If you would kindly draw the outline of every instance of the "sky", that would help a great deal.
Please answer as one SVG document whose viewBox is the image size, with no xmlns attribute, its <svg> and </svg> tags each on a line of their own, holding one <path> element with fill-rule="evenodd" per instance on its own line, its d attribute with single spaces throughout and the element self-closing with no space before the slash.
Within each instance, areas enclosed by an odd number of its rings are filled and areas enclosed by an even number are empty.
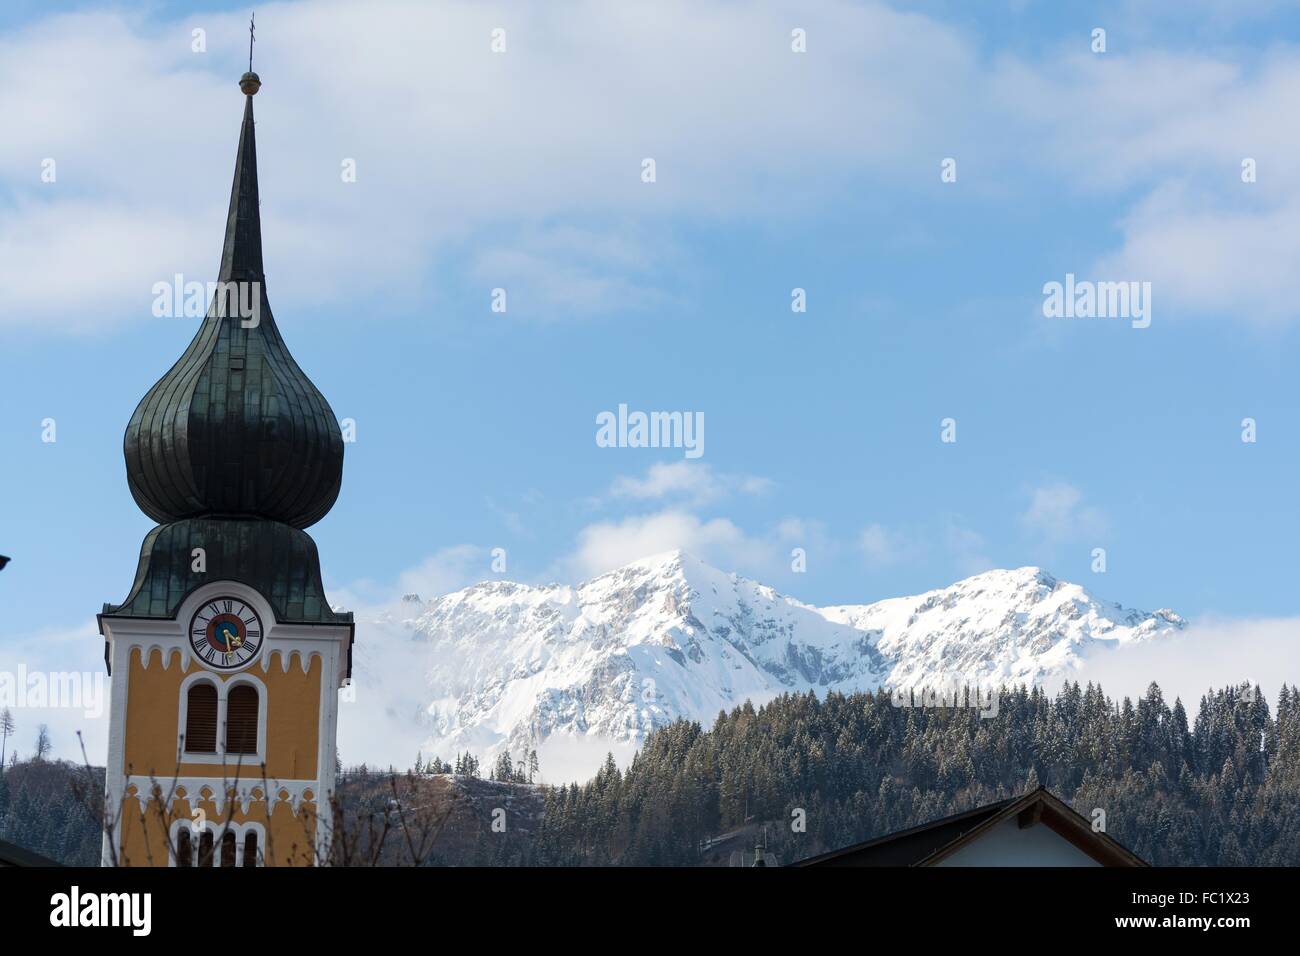
<svg viewBox="0 0 1300 956">
<path fill-rule="evenodd" d="M 311 532 L 332 601 L 358 608 L 414 591 L 426 597 L 488 578 L 572 582 L 676 546 L 814 604 L 860 603 L 928 590 L 989 568 L 1037 565 L 1129 607 L 1169 609 L 1244 641 L 1241 621 L 1269 620 L 1265 640 L 1290 644 L 1300 456 L 1300 131 L 1292 120 L 1300 83 L 1297 5 L 1263 2 L 1233 12 L 1216 3 L 899 2 L 444 3 L 284 2 L 257 7 L 258 147 L 268 296 L 291 351 L 340 416 L 356 422 L 337 505 Z M 0 10 L 0 503 L 0 666 L 103 670 L 94 612 L 125 597 L 149 521 L 131 501 L 120 446 L 134 405 L 186 347 L 198 320 L 152 315 L 155 282 L 215 280 L 242 105 L 236 82 L 248 63 L 247 5 L 8 2 Z M 600 446 L 596 418 L 621 406 L 704 418 L 703 451 Z M 1147 319 L 1047 317 L 1043 287 L 1068 278 L 1149 288 Z M 76 745 L 67 722 L 54 726 L 57 751 Z"/>
</svg>

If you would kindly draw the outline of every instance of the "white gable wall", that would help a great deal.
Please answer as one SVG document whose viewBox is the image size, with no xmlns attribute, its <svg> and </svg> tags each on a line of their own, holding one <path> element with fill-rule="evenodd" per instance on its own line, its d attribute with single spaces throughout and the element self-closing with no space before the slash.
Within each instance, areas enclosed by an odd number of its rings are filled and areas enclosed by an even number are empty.
<svg viewBox="0 0 1300 956">
<path fill-rule="evenodd" d="M 1074 867 L 1101 865 L 1043 823 L 1022 830 L 1014 816 L 936 864 L 940 866 L 969 867 L 1009 866 Z"/>
</svg>

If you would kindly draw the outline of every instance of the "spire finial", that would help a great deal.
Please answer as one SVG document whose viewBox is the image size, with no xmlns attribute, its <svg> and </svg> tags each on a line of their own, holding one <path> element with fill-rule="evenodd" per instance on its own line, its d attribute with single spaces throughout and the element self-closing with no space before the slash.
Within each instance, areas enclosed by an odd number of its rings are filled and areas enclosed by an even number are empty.
<svg viewBox="0 0 1300 956">
<path fill-rule="evenodd" d="M 256 73 L 252 71 L 253 57 L 253 49 L 255 38 L 255 12 L 250 18 L 249 70 L 240 78 L 240 87 L 242 92 L 249 96 L 255 95 L 260 88 L 260 79 Z"/>
</svg>

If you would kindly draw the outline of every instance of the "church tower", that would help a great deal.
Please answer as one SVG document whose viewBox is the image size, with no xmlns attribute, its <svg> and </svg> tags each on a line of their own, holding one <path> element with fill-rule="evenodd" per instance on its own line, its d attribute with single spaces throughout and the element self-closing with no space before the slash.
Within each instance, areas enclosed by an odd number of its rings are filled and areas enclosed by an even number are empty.
<svg viewBox="0 0 1300 956">
<path fill-rule="evenodd" d="M 341 430 L 327 401 L 291 357 L 272 316 L 264 282 L 253 105 L 261 81 L 251 70 L 240 79 L 244 108 L 216 294 L 187 350 L 141 400 L 126 429 L 124 448 L 128 485 L 139 508 L 158 524 L 145 536 L 134 581 L 124 602 L 105 606 L 98 618 L 111 685 L 104 853 L 105 865 L 200 866 L 312 865 L 327 862 L 332 826 L 338 692 L 350 676 L 354 621 L 326 604 L 315 543 L 304 530 L 325 516 L 339 495 L 344 451 Z"/>
</svg>

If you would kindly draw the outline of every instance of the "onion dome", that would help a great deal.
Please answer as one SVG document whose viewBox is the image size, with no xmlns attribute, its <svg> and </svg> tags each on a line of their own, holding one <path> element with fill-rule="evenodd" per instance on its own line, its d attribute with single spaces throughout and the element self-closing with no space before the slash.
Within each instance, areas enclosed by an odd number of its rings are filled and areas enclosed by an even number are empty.
<svg viewBox="0 0 1300 956">
<path fill-rule="evenodd" d="M 258 518 L 281 522 L 299 530 L 315 523 L 330 510 L 341 488 L 343 438 L 331 407 L 290 354 L 276 326 L 266 294 L 263 269 L 253 103 L 261 80 L 251 71 L 240 78 L 245 104 L 216 293 L 205 319 L 184 354 L 140 402 L 125 432 L 124 450 L 129 486 L 138 507 L 160 524 L 192 518 Z"/>
<path fill-rule="evenodd" d="M 141 509 L 160 524 L 145 536 L 131 590 L 122 604 L 105 604 L 99 622 L 121 618 L 174 620 L 186 596 L 211 581 L 236 581 L 255 589 L 269 602 L 278 623 L 354 626 L 351 612 L 333 610 L 326 601 L 316 545 L 303 529 L 326 515 L 340 492 L 343 440 L 332 410 L 289 353 L 274 322 L 264 289 L 252 99 L 261 83 L 251 69 L 239 81 L 246 98 L 219 275 L 218 295 L 186 352 L 140 402 L 127 428 L 124 445 L 129 487 Z"/>
</svg>

